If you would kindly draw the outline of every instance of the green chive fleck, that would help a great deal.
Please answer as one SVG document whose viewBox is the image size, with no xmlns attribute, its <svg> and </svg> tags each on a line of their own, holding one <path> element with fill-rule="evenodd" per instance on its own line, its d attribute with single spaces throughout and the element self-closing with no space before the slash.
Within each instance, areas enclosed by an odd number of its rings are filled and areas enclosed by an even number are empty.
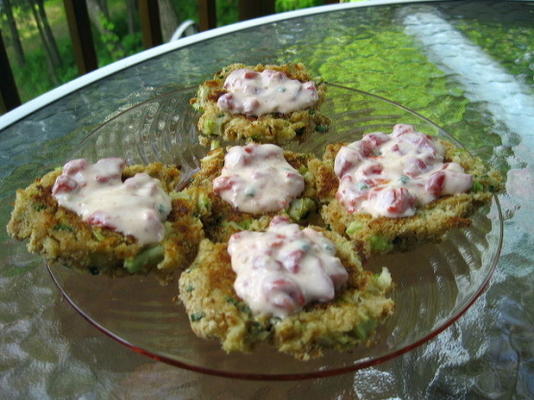
<svg viewBox="0 0 534 400">
<path fill-rule="evenodd" d="M 231 304 L 232 304 L 237 307 L 239 305 L 239 301 L 236 299 L 232 297 L 226 297 L 226 301 Z"/>
<path fill-rule="evenodd" d="M 245 195 L 248 197 L 254 197 L 256 193 L 256 191 L 254 187 L 247 187 L 247 189 L 245 191 Z"/>
<path fill-rule="evenodd" d="M 351 236 L 359 231 L 363 228 L 363 224 L 362 223 L 357 221 L 354 221 L 350 223 L 346 229 L 346 233 L 350 236 Z"/>
<path fill-rule="evenodd" d="M 315 129 L 316 131 L 320 133 L 324 133 L 328 131 L 328 127 L 324 125 L 317 125 Z"/>
<path fill-rule="evenodd" d="M 482 183 L 478 181 L 474 181 L 472 187 L 472 191 L 476 193 L 478 192 L 482 192 L 484 189 L 484 187 Z"/>
<path fill-rule="evenodd" d="M 66 224 L 57 223 L 52 229 L 56 231 L 63 231 L 74 232 L 74 229 L 70 226 Z"/>
<path fill-rule="evenodd" d="M 46 205 L 45 205 L 38 203 L 34 203 L 33 205 L 33 209 L 36 211 L 41 211 L 45 209 L 46 209 Z"/>
<path fill-rule="evenodd" d="M 190 319 L 192 322 L 196 322 L 200 320 L 205 317 L 205 313 L 203 312 L 198 312 L 190 315 Z"/>
<path fill-rule="evenodd" d="M 368 185 L 364 183 L 361 182 L 357 184 L 359 185 L 357 186 L 359 191 L 364 191 L 369 189 L 369 185 Z"/>
</svg>

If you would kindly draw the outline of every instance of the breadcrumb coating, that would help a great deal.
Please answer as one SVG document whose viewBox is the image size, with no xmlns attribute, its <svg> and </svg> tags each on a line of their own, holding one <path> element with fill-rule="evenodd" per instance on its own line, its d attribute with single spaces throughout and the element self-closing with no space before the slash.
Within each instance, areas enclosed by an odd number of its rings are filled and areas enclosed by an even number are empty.
<svg viewBox="0 0 534 400">
<path fill-rule="evenodd" d="M 303 193 L 294 200 L 286 209 L 261 215 L 256 215 L 236 210 L 213 191 L 212 181 L 220 175 L 224 165 L 225 150 L 221 148 L 212 151 L 201 160 L 201 168 L 195 175 L 190 184 L 178 195 L 196 205 L 193 212 L 201 219 L 205 229 L 206 237 L 216 242 L 226 242 L 232 234 L 242 230 L 265 230 L 274 215 L 286 215 L 296 222 L 308 221 L 314 217 L 318 217 L 316 210 L 317 206 L 314 176 L 309 171 L 308 164 L 317 158 L 309 154 L 285 151 L 284 156 L 287 162 L 303 176 L 305 181 L 305 187 Z"/>
<path fill-rule="evenodd" d="M 330 123 L 329 119 L 319 112 L 319 108 L 325 97 L 326 86 L 321 81 L 316 81 L 319 98 L 316 104 L 306 109 L 292 112 L 286 114 L 278 113 L 271 113 L 255 117 L 242 114 L 233 114 L 222 110 L 217 106 L 217 101 L 220 96 L 227 92 L 223 85 L 228 75 L 235 70 L 246 68 L 257 72 L 261 72 L 267 69 L 284 72 L 289 78 L 304 82 L 312 80 L 311 76 L 302 64 L 264 65 L 249 66 L 242 64 L 231 64 L 215 74 L 213 78 L 202 83 L 199 87 L 196 97 L 190 100 L 191 105 L 202 114 L 198 122 L 198 129 L 201 134 L 200 142 L 205 145 L 221 140 L 234 143 L 239 142 L 247 142 L 283 144 L 295 140 L 303 140 L 314 132 L 323 133 L 327 131 Z"/>
<path fill-rule="evenodd" d="M 481 159 L 471 156 L 468 152 L 440 139 L 435 138 L 443 147 L 445 152 L 444 157 L 445 162 L 455 162 L 461 165 L 467 173 L 473 176 L 473 186 L 469 192 L 446 196 L 440 198 L 418 209 L 414 216 L 398 218 L 376 217 L 362 213 L 349 213 L 335 197 L 338 186 L 338 179 L 333 171 L 334 158 L 344 143 L 331 144 L 327 146 L 322 160 L 310 162 L 310 170 L 316 178 L 316 188 L 319 200 L 322 204 L 321 215 L 326 225 L 331 229 L 351 239 L 357 246 L 361 255 L 367 258 L 374 254 L 388 252 L 394 250 L 405 250 L 425 242 L 439 241 L 446 232 L 454 228 L 469 226 L 471 222 L 470 216 L 478 209 L 491 201 L 492 195 L 502 189 L 502 177 L 497 171 L 488 171 Z"/>
<path fill-rule="evenodd" d="M 227 250 L 227 243 L 214 243 L 206 239 L 201 243 L 198 255 L 192 266 L 182 273 L 179 282 L 179 298 L 185 307 L 193 330 L 199 337 L 219 340 L 224 350 L 228 352 L 236 351 L 245 352 L 251 351 L 259 342 L 268 342 L 281 352 L 289 354 L 298 359 L 305 360 L 321 357 L 326 349 L 348 350 L 360 344 L 371 344 L 375 329 L 393 312 L 394 304 L 386 295 L 393 285 L 386 269 L 379 276 L 363 270 L 359 259 L 350 242 L 335 233 L 316 227 L 312 227 L 322 233 L 336 245 L 336 254 L 349 273 L 349 279 L 347 284 L 332 302 L 309 304 L 301 311 L 282 319 L 273 317 L 253 315 L 249 308 L 237 295 L 233 287 L 235 276 Z"/>
<path fill-rule="evenodd" d="M 87 224 L 75 213 L 59 205 L 52 195 L 52 188 L 56 179 L 63 172 L 60 168 L 48 173 L 25 188 L 17 191 L 15 204 L 7 229 L 9 235 L 18 240 L 28 240 L 27 247 L 30 252 L 42 255 L 48 263 L 62 265 L 96 274 L 102 273 L 113 276 L 121 276 L 134 272 L 146 273 L 151 270 L 163 281 L 172 278 L 174 272 L 187 267 L 196 255 L 196 251 L 203 236 L 202 223 L 191 213 L 191 204 L 183 199 L 173 199 L 171 212 L 165 222 L 166 234 L 164 240 L 157 244 L 141 246 L 134 237 L 121 234 L 112 230 Z M 168 193 L 175 189 L 180 179 L 180 171 L 174 166 L 166 166 L 160 163 L 155 163 L 144 166 L 140 165 L 126 166 L 122 176 L 123 181 L 137 173 L 144 172 L 160 181 L 164 190 Z"/>
</svg>

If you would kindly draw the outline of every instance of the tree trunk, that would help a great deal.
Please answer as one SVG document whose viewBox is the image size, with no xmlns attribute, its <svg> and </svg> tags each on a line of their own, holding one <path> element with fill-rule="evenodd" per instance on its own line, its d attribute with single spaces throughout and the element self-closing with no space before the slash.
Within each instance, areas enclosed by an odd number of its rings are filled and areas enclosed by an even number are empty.
<svg viewBox="0 0 534 400">
<path fill-rule="evenodd" d="M 13 46 L 15 52 L 15 56 L 17 63 L 21 66 L 25 66 L 25 57 L 17 27 L 16 22 L 12 10 L 11 0 L 4 0 L 4 7 L 6 12 L 7 20 Z"/>
<path fill-rule="evenodd" d="M 108 35 L 114 33 L 106 28 L 105 23 L 108 19 L 102 9 L 98 0 L 87 0 L 87 6 L 89 14 L 90 19 L 93 25 L 97 28 L 98 32 L 102 35 Z"/>
<path fill-rule="evenodd" d="M 44 33 L 46 37 L 50 47 L 53 56 L 53 60 L 56 62 L 59 67 L 62 63 L 61 57 L 58 48 L 57 43 L 54 36 L 47 17 L 44 5 L 44 0 L 37 0 L 36 2 L 38 14 L 41 19 L 42 24 L 44 29 Z"/>
<path fill-rule="evenodd" d="M 163 40 L 166 42 L 172 37 L 172 35 L 177 28 L 179 23 L 178 18 L 170 0 L 159 0 L 159 10 L 161 27 Z"/>
<path fill-rule="evenodd" d="M 98 4 L 99 4 L 100 8 L 104 15 L 109 21 L 110 17 L 110 14 L 107 0 L 97 0 Z"/>
<path fill-rule="evenodd" d="M 50 47 L 46 39 L 42 25 L 33 2 L 34 1 L 30 0 L 29 1 L 30 8 L 35 21 L 42 41 L 45 48 L 46 57 L 49 74 L 51 78 L 54 85 L 58 85 L 58 80 L 55 68 L 53 57 L 51 52 Z"/>
<path fill-rule="evenodd" d="M 138 12 L 137 1 L 135 0 L 127 0 L 127 15 L 128 33 L 131 35 L 135 33 L 135 29 L 136 25 L 135 22 L 135 18 Z"/>
<path fill-rule="evenodd" d="M 119 39 L 116 34 L 105 26 L 105 22 L 109 22 L 100 6 L 98 0 L 87 0 L 87 6 L 89 14 L 90 19 L 92 23 L 97 29 L 101 36 L 109 38 L 107 43 L 108 49 L 112 54 L 119 53 L 123 53 L 124 51 Z"/>
</svg>

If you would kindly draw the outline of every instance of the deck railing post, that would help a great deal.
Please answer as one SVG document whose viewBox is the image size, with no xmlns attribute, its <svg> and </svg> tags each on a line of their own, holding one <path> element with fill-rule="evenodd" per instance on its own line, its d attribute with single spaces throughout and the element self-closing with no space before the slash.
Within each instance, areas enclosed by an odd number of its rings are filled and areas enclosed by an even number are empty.
<svg viewBox="0 0 534 400">
<path fill-rule="evenodd" d="M 199 24 L 200 31 L 203 31 L 215 28 L 217 24 L 216 19 L 217 19 L 216 14 L 216 0 L 198 0 Z"/>
<path fill-rule="evenodd" d="M 2 35 L 0 31 L 0 82 L 0 115 L 19 106 L 21 103 L 7 55 L 7 54 Z"/>
<path fill-rule="evenodd" d="M 157 46 L 163 43 L 163 39 L 160 20 L 158 2 L 155 0 L 139 0 L 139 9 L 143 41 L 143 44 L 146 49 Z"/>
<path fill-rule="evenodd" d="M 97 58 L 91 30 L 91 27 L 86 0 L 64 0 L 64 5 L 69 28 L 70 35 L 76 60 L 77 65 L 80 75 L 87 73 L 98 68 Z"/>
<path fill-rule="evenodd" d="M 275 0 L 257 0 L 253 1 L 245 0 L 239 0 L 239 14 L 240 20 L 244 20 L 263 16 L 267 15 L 274 14 L 275 10 Z"/>
</svg>

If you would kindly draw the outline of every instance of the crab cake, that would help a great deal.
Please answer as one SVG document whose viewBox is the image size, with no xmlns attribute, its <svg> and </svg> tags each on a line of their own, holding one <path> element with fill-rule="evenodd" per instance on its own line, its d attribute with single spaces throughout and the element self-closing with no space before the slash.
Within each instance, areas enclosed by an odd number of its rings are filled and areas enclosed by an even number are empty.
<svg viewBox="0 0 534 400">
<path fill-rule="evenodd" d="M 232 142 L 240 141 L 283 144 L 295 139 L 302 139 L 312 132 L 325 133 L 328 129 L 329 119 L 318 111 L 324 99 L 326 87 L 321 81 L 313 82 L 311 77 L 302 64 L 268 65 L 247 66 L 242 64 L 233 64 L 217 72 L 212 79 L 201 84 L 196 97 L 190 101 L 193 107 L 202 113 L 198 122 L 198 128 L 201 135 L 200 142 L 207 145 L 212 141 L 222 140 Z"/>
<path fill-rule="evenodd" d="M 270 294 L 266 298 L 271 307 L 270 312 L 258 311 L 258 303 L 242 292 L 243 285 L 238 284 L 240 279 L 234 270 L 235 242 L 242 235 L 261 235 L 262 232 L 241 232 L 233 236 L 229 243 L 214 243 L 206 239 L 202 241 L 196 261 L 181 275 L 179 282 L 179 298 L 185 307 L 194 333 L 203 338 L 220 340 L 223 350 L 248 352 L 261 342 L 270 343 L 279 351 L 303 360 L 320 357 L 326 349 L 348 350 L 359 344 L 370 344 L 377 326 L 393 312 L 394 304 L 386 295 L 392 284 L 389 272 L 385 269 L 378 276 L 363 270 L 350 242 L 335 233 L 316 227 L 308 227 L 301 231 L 309 230 L 322 237 L 317 243 L 327 243 L 331 248 L 343 273 L 338 270 L 324 271 L 318 285 L 312 280 L 308 287 L 317 292 L 317 287 L 324 289 L 327 273 L 337 288 L 336 293 L 327 298 L 319 291 L 314 301 L 304 303 L 303 297 L 308 297 L 310 289 L 301 290 L 291 283 L 297 279 L 279 277 L 267 278 L 267 284 L 259 285 L 249 282 L 253 294 L 257 292 Z M 305 279 L 313 279 L 314 273 L 307 269 L 313 262 L 304 267 L 303 255 L 299 255 L 301 266 L 295 263 L 294 251 L 279 259 L 279 269 L 297 274 L 303 268 L 301 276 Z M 254 256 L 254 263 L 267 265 L 257 271 L 257 276 L 269 270 L 272 260 Z M 278 254 L 303 242 L 299 239 L 281 247 Z M 281 232 L 271 232 L 271 244 L 275 247 L 281 245 L 276 242 Z M 253 246 L 249 251 L 259 256 L 265 253 Z M 278 224 L 281 217 L 273 218 L 273 224 Z M 291 223 L 292 229 L 298 229 L 297 225 Z M 238 248 L 237 255 L 244 256 Z M 239 297 L 238 292 L 248 300 Z"/>
<path fill-rule="evenodd" d="M 28 240 L 27 248 L 31 252 L 41 254 L 49 263 L 63 265 L 95 274 L 102 273 L 113 276 L 125 275 L 129 273 L 145 273 L 151 270 L 163 281 L 171 278 L 174 271 L 185 268 L 194 259 L 198 245 L 203 236 L 202 225 L 199 219 L 193 216 L 191 203 L 182 199 L 169 199 L 168 203 L 160 202 L 154 212 L 146 211 L 146 218 L 159 236 L 156 240 L 122 233 L 116 229 L 113 215 L 98 211 L 83 219 L 74 211 L 58 204 L 57 194 L 88 186 L 79 175 L 81 169 L 94 166 L 82 159 L 68 162 L 63 169 L 57 169 L 38 179 L 26 188 L 17 191 L 15 205 L 6 231 L 17 240 Z M 117 186 L 130 185 L 129 198 L 137 197 L 144 190 L 152 194 L 160 192 L 169 193 L 174 190 L 180 179 L 180 172 L 176 167 L 155 163 L 144 166 L 140 165 L 125 166 L 121 159 L 103 159 L 110 164 L 103 168 L 104 172 L 96 177 L 102 186 L 109 185 L 112 180 L 117 180 Z M 125 207 L 129 217 L 133 218 L 135 210 L 129 205 Z M 164 220 L 155 218 L 157 212 L 168 214 Z M 104 202 L 100 196 L 97 201 Z"/>
<path fill-rule="evenodd" d="M 282 214 L 290 216 L 294 221 L 307 221 L 316 215 L 315 187 L 314 178 L 308 170 L 308 163 L 315 158 L 311 155 L 286 151 L 275 145 L 269 144 L 249 144 L 245 146 L 234 146 L 226 151 L 221 148 L 212 151 L 201 160 L 201 168 L 195 175 L 192 181 L 178 196 L 195 204 L 194 213 L 201 218 L 207 237 L 216 242 L 227 241 L 232 234 L 241 230 L 264 230 L 274 215 Z M 289 197 L 283 193 L 285 189 L 294 192 Z M 222 199 L 226 193 L 230 198 Z M 233 197 L 237 202 L 230 203 Z M 235 176 L 239 173 L 248 175 Z"/>
<path fill-rule="evenodd" d="M 322 161 L 314 161 L 310 166 L 311 172 L 316 175 L 317 193 L 324 205 L 320 213 L 324 221 L 333 230 L 348 237 L 355 242 L 363 255 L 368 256 L 374 253 L 386 252 L 396 249 L 406 249 L 425 241 L 439 241 L 446 232 L 452 228 L 468 226 L 471 222 L 469 218 L 477 209 L 491 200 L 492 194 L 502 187 L 501 176 L 496 172 L 487 170 L 481 160 L 448 142 L 422 134 L 417 135 L 410 125 L 397 125 L 391 135 L 376 133 L 367 135 L 360 141 L 349 145 L 333 144 L 327 147 Z M 393 157 L 392 161 L 384 161 L 385 154 L 384 145 L 398 152 L 399 147 L 391 138 L 404 136 L 418 150 L 413 154 L 402 149 L 402 162 Z M 433 159 L 441 156 L 443 164 L 433 167 Z M 411 181 L 422 194 L 412 194 Z M 399 171 L 397 175 L 388 175 L 390 168 L 394 167 Z M 368 204 L 370 196 L 374 196 L 375 204 Z M 370 194 L 373 189 L 376 193 Z"/>
</svg>

